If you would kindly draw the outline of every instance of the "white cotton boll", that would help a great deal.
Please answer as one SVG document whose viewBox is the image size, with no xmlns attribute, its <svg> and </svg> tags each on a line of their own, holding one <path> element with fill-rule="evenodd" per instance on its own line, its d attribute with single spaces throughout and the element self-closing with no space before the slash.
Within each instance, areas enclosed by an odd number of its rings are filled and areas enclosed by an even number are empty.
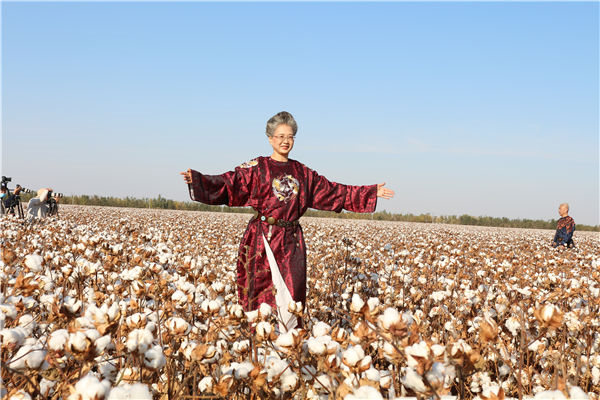
<svg viewBox="0 0 600 400">
<path fill-rule="evenodd" d="M 31 396 L 23 390 L 19 390 L 19 391 L 13 394 L 8 400 L 32 400 Z"/>
<path fill-rule="evenodd" d="M 313 337 L 309 338 L 306 342 L 307 348 L 310 353 L 314 355 L 321 355 L 326 353 L 328 344 L 331 340 L 329 336 L 321 336 L 317 337 Z"/>
<path fill-rule="evenodd" d="M 600 368 L 599 368 L 595 366 L 592 369 L 591 374 L 592 372 L 592 382 L 594 385 L 598 385 L 600 382 Z"/>
<path fill-rule="evenodd" d="M 364 358 L 364 351 L 360 345 L 353 345 L 355 346 L 350 346 L 343 352 L 342 359 L 343 363 L 349 367 L 355 366 L 358 362 Z"/>
<path fill-rule="evenodd" d="M 222 305 L 219 301 L 215 300 L 210 300 L 208 303 L 208 311 L 214 313 L 215 313 L 220 310 L 220 309 Z"/>
<path fill-rule="evenodd" d="M 458 341 L 452 344 L 451 350 L 450 352 L 451 356 L 455 356 L 456 354 L 460 352 L 464 354 L 470 354 L 472 350 L 471 346 L 462 339 L 459 339 Z"/>
<path fill-rule="evenodd" d="M 27 335 L 25 330 L 20 327 L 9 329 L 4 329 L 0 331 L 0 335 L 2 338 L 2 344 L 5 346 L 12 346 L 17 347 L 21 345 Z"/>
<path fill-rule="evenodd" d="M 109 307 L 108 308 L 106 312 L 109 320 L 110 321 L 114 321 L 120 314 L 120 309 L 118 303 L 114 303 Z"/>
<path fill-rule="evenodd" d="M 312 331 L 314 337 L 323 336 L 328 335 L 331 329 L 330 325 L 324 322 L 320 321 L 313 326 Z"/>
<path fill-rule="evenodd" d="M 26 331 L 26 336 L 30 336 L 33 332 L 37 326 L 37 324 L 31 314 L 26 314 L 21 316 L 18 320 L 18 325 Z"/>
<path fill-rule="evenodd" d="M 208 355 L 204 356 L 207 357 L 212 354 L 213 356 L 209 358 L 204 358 L 202 361 L 203 364 L 209 364 L 213 363 L 217 361 L 221 358 L 222 352 L 222 347 L 217 344 L 217 347 L 210 345 L 207 350 L 206 353 Z"/>
<path fill-rule="evenodd" d="M 418 393 L 422 393 L 426 391 L 426 387 L 423 381 L 421 376 L 412 368 L 407 368 L 405 376 L 401 379 L 402 383 L 405 387 L 410 389 Z"/>
<path fill-rule="evenodd" d="M 317 375 L 318 371 L 314 366 L 310 365 L 306 365 L 301 367 L 301 379 L 304 381 L 309 382 L 313 380 L 313 377 Z"/>
<path fill-rule="evenodd" d="M 254 365 L 250 362 L 246 361 L 237 365 L 234 371 L 234 377 L 237 379 L 243 379 L 247 378 L 254 368 Z"/>
<path fill-rule="evenodd" d="M 288 311 L 291 313 L 300 313 L 303 311 L 303 307 L 302 302 L 296 302 L 290 301 L 292 302 L 288 303 Z"/>
<path fill-rule="evenodd" d="M 91 374 L 88 374 L 78 381 L 75 385 L 75 392 L 70 395 L 68 399 L 79 400 L 92 400 L 97 399 L 104 398 L 110 389 L 110 382 L 106 381 L 100 382 L 97 377 Z"/>
<path fill-rule="evenodd" d="M 241 318 L 244 316 L 244 312 L 242 307 L 238 304 L 234 304 L 230 306 L 229 305 L 228 311 L 230 315 L 236 318 Z"/>
<path fill-rule="evenodd" d="M 191 325 L 186 321 L 182 318 L 178 317 L 173 317 L 166 321 L 166 325 L 169 330 L 172 334 L 181 335 L 189 333 L 191 329 Z"/>
<path fill-rule="evenodd" d="M 568 400 L 560 390 L 556 390 L 554 391 L 548 391 L 540 392 L 535 395 L 534 399 L 543 400 Z"/>
<path fill-rule="evenodd" d="M 249 340 L 245 339 L 247 340 L 242 340 L 234 342 L 232 346 L 233 351 L 237 353 L 242 353 L 246 352 L 249 348 L 249 344 L 250 344 Z M 281 343 L 277 345 L 281 346 Z"/>
<path fill-rule="evenodd" d="M 505 324 L 506 328 L 510 331 L 513 336 L 517 336 L 518 330 L 519 330 L 521 326 L 519 321 L 516 317 L 512 316 L 506 320 Z"/>
<path fill-rule="evenodd" d="M 55 351 L 62 351 L 67 343 L 69 339 L 69 332 L 65 329 L 60 329 L 53 332 L 50 336 L 48 343 L 50 350 Z"/>
<path fill-rule="evenodd" d="M 387 330 L 389 330 L 391 326 L 392 326 L 400 321 L 400 315 L 398 311 L 394 308 L 389 307 L 385 310 L 383 314 L 379 318 L 380 323 L 383 328 Z"/>
<path fill-rule="evenodd" d="M 425 376 L 433 386 L 439 386 L 443 385 L 445 380 L 446 374 L 446 370 L 444 364 L 439 362 L 435 362 Z"/>
<path fill-rule="evenodd" d="M 147 320 L 146 316 L 144 314 L 138 313 L 134 313 L 126 318 L 125 321 L 128 327 L 132 328 L 134 327 L 138 327 L 138 328 L 146 326 Z"/>
<path fill-rule="evenodd" d="M 25 264 L 28 269 L 33 272 L 38 272 L 42 271 L 42 267 L 43 259 L 40 255 L 36 254 L 30 254 L 25 257 Z"/>
<path fill-rule="evenodd" d="M 140 383 L 133 384 L 123 384 L 113 388 L 110 392 L 106 400 L 152 400 L 152 396 L 149 390 L 147 385 Z"/>
<path fill-rule="evenodd" d="M 262 338 L 265 339 L 269 337 L 272 331 L 272 327 L 270 323 L 263 321 L 262 321 L 257 324 L 256 331 L 257 335 Z"/>
<path fill-rule="evenodd" d="M 588 400 L 589 396 L 579 387 L 577 386 L 573 386 L 569 388 L 569 399 L 572 400 Z"/>
<path fill-rule="evenodd" d="M 91 340 L 93 342 L 101 337 L 100 333 L 95 329 L 86 329 L 84 332 L 87 338 Z"/>
<path fill-rule="evenodd" d="M 45 398 L 49 398 L 54 392 L 54 387 L 57 383 L 57 381 L 52 381 L 45 378 L 41 378 L 43 379 L 40 382 L 40 394 Z"/>
<path fill-rule="evenodd" d="M 416 367 L 419 363 L 416 358 L 425 358 L 425 359 L 429 358 L 429 347 L 425 341 L 421 341 L 421 342 L 413 344 L 412 346 L 408 346 L 404 349 L 407 357 L 407 365 L 412 368 Z"/>
<path fill-rule="evenodd" d="M 113 362 L 109 361 L 102 361 L 97 364 L 97 370 L 98 372 L 101 376 L 103 378 L 114 382 L 116 379 L 117 374 L 118 370 L 116 365 Z"/>
<path fill-rule="evenodd" d="M 252 311 L 246 312 L 246 316 L 249 323 L 251 323 L 255 321 L 257 319 L 258 315 L 258 310 L 256 310 Z"/>
<path fill-rule="evenodd" d="M 376 369 L 372 367 L 367 370 L 363 372 L 362 377 L 373 382 L 379 383 L 381 376 L 380 372 Z"/>
<path fill-rule="evenodd" d="M 353 294 L 351 303 L 350 308 L 351 311 L 356 312 L 358 313 L 363 307 L 365 303 L 357 293 Z"/>
<path fill-rule="evenodd" d="M 555 311 L 555 306 L 551 304 L 547 304 L 542 307 L 541 314 L 543 320 L 545 321 L 549 321 L 552 317 Z"/>
<path fill-rule="evenodd" d="M 376 310 L 379 307 L 380 303 L 379 299 L 375 297 L 372 297 L 368 299 L 367 304 L 370 312 L 372 312 Z"/>
<path fill-rule="evenodd" d="M 272 313 L 272 308 L 269 304 L 263 303 L 261 303 L 258 310 L 261 317 L 262 318 L 268 318 Z"/>
<path fill-rule="evenodd" d="M 95 327 L 94 323 L 90 318 L 84 317 L 78 317 L 80 318 L 76 318 L 75 323 L 76 327 L 83 329 L 95 329 Z"/>
<path fill-rule="evenodd" d="M 121 273 L 121 276 L 123 280 L 128 281 L 135 281 L 139 280 L 140 276 L 142 275 L 143 271 L 141 266 L 136 266 L 136 267 L 129 269 L 127 269 Z"/>
<path fill-rule="evenodd" d="M 333 340 L 331 340 L 327 342 L 327 353 L 330 354 L 336 353 L 340 348 L 341 347 L 339 343 Z M 375 342 L 374 344 L 376 345 L 377 343 Z M 325 336 L 328 337 L 330 336 Z"/>
<path fill-rule="evenodd" d="M 273 378 L 280 375 L 288 367 L 288 363 L 286 361 L 282 360 L 277 357 L 273 356 L 268 356 L 265 362 L 265 368 L 267 371 L 267 377 L 268 381 L 272 381 Z"/>
<path fill-rule="evenodd" d="M 105 350 L 111 343 L 111 339 L 110 335 L 106 335 L 96 339 L 94 342 L 95 350 L 96 350 L 96 354 L 102 354 Z"/>
<path fill-rule="evenodd" d="M 52 311 L 52 307 L 56 301 L 56 295 L 52 294 L 44 294 L 40 296 L 40 304 L 44 306 L 48 311 Z"/>
<path fill-rule="evenodd" d="M 349 394 L 344 397 L 344 400 L 361 400 L 365 399 L 376 400 L 382 400 L 384 399 L 380 392 L 375 388 L 371 386 L 364 385 L 355 390 L 353 394 Z"/>
<path fill-rule="evenodd" d="M 447 292 L 445 291 L 435 291 L 430 295 L 431 299 L 437 302 L 441 302 L 443 300 L 447 297 Z"/>
<path fill-rule="evenodd" d="M 225 285 L 220 281 L 215 281 L 211 286 L 212 289 L 217 293 L 222 293 L 225 289 Z"/>
<path fill-rule="evenodd" d="M 154 338 L 152 334 L 148 331 L 144 329 L 135 329 L 129 333 L 126 345 L 129 351 L 132 352 L 136 351 L 142 353 L 146 352 L 149 348 Z"/>
<path fill-rule="evenodd" d="M 43 366 L 47 352 L 41 344 L 35 344 L 30 347 L 30 350 L 26 357 L 25 363 L 28 368 L 33 369 L 37 369 Z M 46 366 L 47 368 L 47 363 Z"/>
<path fill-rule="evenodd" d="M 314 388 L 319 391 L 326 390 L 330 391 L 332 390 L 332 386 L 331 379 L 327 374 L 322 373 L 321 375 L 317 376 L 314 382 Z"/>
<path fill-rule="evenodd" d="M 501 377 L 509 375 L 511 370 L 509 366 L 505 364 L 502 364 L 499 369 L 499 374 Z"/>
<path fill-rule="evenodd" d="M 359 344 L 362 340 L 359 336 L 355 335 L 354 332 L 352 332 L 349 337 L 350 342 L 354 344 Z"/>
<path fill-rule="evenodd" d="M 4 313 L 7 318 L 11 319 L 15 319 L 17 315 L 17 311 L 16 307 L 12 304 L 0 304 L 0 310 Z"/>
<path fill-rule="evenodd" d="M 281 378 L 281 389 L 283 392 L 287 392 L 291 391 L 295 389 L 298 383 L 298 375 L 294 372 L 288 369 L 289 370 L 286 370 Z"/>
<path fill-rule="evenodd" d="M 208 376 L 206 376 L 200 381 L 198 385 L 198 390 L 199 388 L 200 392 L 207 393 L 212 392 L 214 381 L 212 377 Z"/>
<path fill-rule="evenodd" d="M 171 300 L 175 302 L 179 306 L 183 306 L 187 304 L 188 300 L 188 298 L 186 294 L 182 291 L 178 289 L 171 295 Z"/>
<path fill-rule="evenodd" d="M 30 345 L 26 344 L 19 348 L 18 352 L 14 355 L 8 363 L 9 367 L 13 369 L 19 370 L 28 368 L 33 369 L 38 369 L 43 363 L 45 358 L 46 352 L 40 344 Z"/>
<path fill-rule="evenodd" d="M 291 347 L 294 345 L 295 339 L 295 335 L 297 335 L 297 331 L 293 330 L 294 331 L 289 331 L 279 335 L 276 340 L 275 344 L 280 347 Z"/>
<path fill-rule="evenodd" d="M 359 365 L 360 371 L 365 370 L 370 367 L 372 361 L 372 357 L 370 355 L 367 355 L 360 361 Z"/>
<path fill-rule="evenodd" d="M 444 353 L 446 349 L 444 346 L 437 344 L 433 344 L 430 349 L 434 357 L 438 357 L 444 354 Z"/>
<path fill-rule="evenodd" d="M 166 359 L 163 352 L 161 347 L 158 344 L 144 353 L 144 365 L 150 368 L 157 370 L 162 368 L 166 363 Z"/>
<path fill-rule="evenodd" d="M 536 340 L 528 346 L 528 349 L 533 352 L 537 352 L 538 348 L 544 344 L 538 340 Z"/>
<path fill-rule="evenodd" d="M 69 339 L 67 345 L 69 349 L 79 352 L 85 352 L 89 348 L 90 342 L 88 338 L 84 332 L 78 331 L 70 334 Z"/>
<path fill-rule="evenodd" d="M 80 309 L 82 305 L 82 302 L 76 299 L 69 296 L 66 296 L 63 300 L 63 306 L 72 314 L 76 314 Z"/>
<path fill-rule="evenodd" d="M 482 396 L 489 398 L 493 397 L 493 398 L 497 397 L 500 390 L 499 386 L 494 384 L 494 385 L 484 387 L 481 393 Z"/>
</svg>

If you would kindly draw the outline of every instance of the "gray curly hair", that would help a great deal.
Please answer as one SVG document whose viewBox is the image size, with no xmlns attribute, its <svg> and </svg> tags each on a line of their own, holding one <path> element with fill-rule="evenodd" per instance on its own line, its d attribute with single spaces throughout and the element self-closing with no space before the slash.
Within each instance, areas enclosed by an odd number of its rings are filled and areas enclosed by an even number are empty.
<svg viewBox="0 0 600 400">
<path fill-rule="evenodd" d="M 295 137 L 297 130 L 297 124 L 293 116 L 289 112 L 283 111 L 276 114 L 268 120 L 266 127 L 266 134 L 268 137 L 272 137 L 276 128 L 280 125 L 284 124 L 289 126 L 293 131 Z"/>
</svg>

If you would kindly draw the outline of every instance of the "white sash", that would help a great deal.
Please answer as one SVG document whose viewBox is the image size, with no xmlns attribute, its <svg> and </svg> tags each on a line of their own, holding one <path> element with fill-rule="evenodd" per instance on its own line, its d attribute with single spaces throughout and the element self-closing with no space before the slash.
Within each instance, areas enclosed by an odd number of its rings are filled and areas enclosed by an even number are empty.
<svg viewBox="0 0 600 400">
<path fill-rule="evenodd" d="M 276 290 L 275 298 L 277 307 L 278 317 L 285 324 L 279 323 L 279 329 L 281 333 L 294 328 L 297 326 L 297 319 L 293 314 L 288 311 L 288 304 L 294 301 L 288 288 L 281 274 L 278 266 L 268 242 L 263 234 L 262 236 L 271 273 L 273 284 Z"/>
</svg>

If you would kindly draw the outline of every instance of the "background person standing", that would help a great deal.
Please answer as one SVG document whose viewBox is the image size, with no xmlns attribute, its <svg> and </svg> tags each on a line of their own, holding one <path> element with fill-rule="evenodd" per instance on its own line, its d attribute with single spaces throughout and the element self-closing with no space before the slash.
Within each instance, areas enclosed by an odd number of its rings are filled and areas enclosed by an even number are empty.
<svg viewBox="0 0 600 400">
<path fill-rule="evenodd" d="M 561 217 L 557 223 L 557 229 L 553 241 L 552 246 L 556 247 L 561 245 L 567 247 L 574 247 L 574 243 L 572 237 L 575 230 L 575 223 L 572 217 L 568 216 L 569 208 L 568 203 L 562 203 L 559 207 L 558 212 Z"/>
</svg>

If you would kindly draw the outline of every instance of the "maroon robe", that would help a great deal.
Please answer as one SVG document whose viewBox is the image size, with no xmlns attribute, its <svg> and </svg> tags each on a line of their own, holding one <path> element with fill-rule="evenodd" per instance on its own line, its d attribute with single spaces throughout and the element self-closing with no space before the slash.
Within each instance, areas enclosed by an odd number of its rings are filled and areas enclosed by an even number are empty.
<svg viewBox="0 0 600 400">
<path fill-rule="evenodd" d="M 354 212 L 374 212 L 377 201 L 377 185 L 363 186 L 352 186 L 331 182 L 299 162 L 291 159 L 286 162 L 276 161 L 269 157 L 259 157 L 221 175 L 204 175 L 192 169 L 192 182 L 189 187 L 192 200 L 213 205 L 226 205 L 234 207 L 250 206 L 262 215 L 288 221 L 298 220 L 308 208 L 339 212 L 343 209 Z M 301 226 L 281 227 L 253 218 L 249 223 L 241 241 L 237 266 L 237 280 L 239 301 L 245 310 L 254 310 L 263 302 L 275 307 L 275 298 L 269 263 L 266 256 L 263 234 L 269 243 L 283 278 L 294 300 L 306 303 L 306 249 Z"/>
</svg>

